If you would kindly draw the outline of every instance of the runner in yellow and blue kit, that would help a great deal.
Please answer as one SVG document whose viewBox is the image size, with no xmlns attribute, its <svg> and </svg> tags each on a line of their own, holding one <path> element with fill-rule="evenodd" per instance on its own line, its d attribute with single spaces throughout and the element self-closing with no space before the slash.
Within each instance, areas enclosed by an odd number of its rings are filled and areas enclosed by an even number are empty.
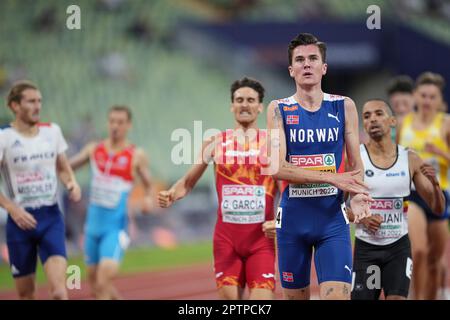
<svg viewBox="0 0 450 320">
<path fill-rule="evenodd" d="M 446 191 L 449 185 L 449 179 L 448 175 L 450 164 L 450 116 L 439 111 L 443 103 L 443 90 L 446 82 L 440 74 L 426 72 L 417 77 L 414 93 L 417 111 L 409 113 L 399 125 L 398 143 L 417 152 L 422 159 L 434 167 L 441 188 L 448 202 L 449 197 Z M 443 215 L 435 215 L 429 207 L 418 194 L 413 186 L 409 200 L 410 204 L 408 214 L 409 218 L 408 222 L 411 242 L 413 261 L 413 298 L 418 299 L 436 299 L 440 280 L 443 270 L 441 261 L 444 256 L 449 236 L 448 225 L 449 211 L 445 211 Z"/>
</svg>

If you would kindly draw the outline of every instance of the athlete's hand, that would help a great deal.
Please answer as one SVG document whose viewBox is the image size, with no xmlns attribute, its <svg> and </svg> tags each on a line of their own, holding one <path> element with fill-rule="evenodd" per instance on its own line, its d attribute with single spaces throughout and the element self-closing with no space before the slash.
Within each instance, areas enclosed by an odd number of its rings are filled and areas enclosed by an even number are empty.
<svg viewBox="0 0 450 320">
<path fill-rule="evenodd" d="M 275 220 L 269 220 L 271 221 L 267 221 L 262 224 L 262 230 L 267 238 L 274 239 L 276 236 L 276 231 Z"/>
<path fill-rule="evenodd" d="M 351 197 L 350 202 L 350 206 L 352 210 L 354 218 L 354 224 L 358 223 L 363 219 L 371 216 L 370 207 L 370 202 L 374 200 L 370 197 L 370 196 L 366 194 L 359 193 Z"/>
<path fill-rule="evenodd" d="M 69 193 L 69 199 L 75 202 L 77 202 L 81 200 L 81 189 L 77 182 L 75 181 L 70 181 L 66 186 L 67 189 Z"/>
<path fill-rule="evenodd" d="M 159 206 L 163 208 L 167 208 L 171 206 L 173 204 L 174 200 L 174 193 L 176 193 L 172 190 L 168 190 L 166 191 L 160 191 L 158 195 L 158 200 Z"/>
<path fill-rule="evenodd" d="M 436 177 L 436 172 L 433 166 L 427 163 L 423 163 L 420 167 L 420 170 L 423 175 L 434 185 L 438 185 L 439 183 Z"/>
<path fill-rule="evenodd" d="M 364 194 L 368 195 L 368 188 L 366 184 L 361 180 L 360 174 L 361 170 L 356 170 L 354 171 L 347 172 L 336 174 L 334 174 L 332 180 L 329 180 L 331 184 L 345 192 L 348 192 L 358 194 Z"/>
<path fill-rule="evenodd" d="M 367 229 L 371 232 L 373 233 L 377 232 L 380 227 L 380 226 L 383 221 L 383 217 L 380 215 L 372 215 L 372 216 L 364 218 L 360 221 L 365 227 Z"/>
<path fill-rule="evenodd" d="M 8 211 L 10 215 L 13 220 L 17 225 L 17 226 L 23 230 L 28 230 L 35 229 L 37 225 L 37 222 L 33 216 L 22 208 L 16 205 L 8 209 Z"/>
</svg>

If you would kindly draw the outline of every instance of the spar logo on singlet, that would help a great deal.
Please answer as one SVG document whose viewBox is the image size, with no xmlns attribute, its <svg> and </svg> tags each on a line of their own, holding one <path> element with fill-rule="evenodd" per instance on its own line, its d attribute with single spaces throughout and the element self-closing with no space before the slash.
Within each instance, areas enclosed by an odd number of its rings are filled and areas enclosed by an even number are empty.
<svg viewBox="0 0 450 320">
<path fill-rule="evenodd" d="M 336 173 L 336 161 L 333 153 L 329 153 L 327 154 L 303 155 L 290 155 L 289 162 L 304 169 L 326 172 Z M 323 183 L 311 183 L 307 184 L 290 184 L 289 191 L 289 197 L 318 197 L 334 195 L 338 192 L 337 188 L 329 184 Z"/>
<path fill-rule="evenodd" d="M 241 224 L 261 223 L 265 221 L 265 190 L 264 186 L 246 185 L 222 185 L 222 200 L 221 207 L 223 219 L 223 222 Z"/>
<path fill-rule="evenodd" d="M 407 224 L 404 218 L 404 213 L 403 198 L 395 198 L 391 199 L 375 199 L 371 202 L 370 207 L 371 213 L 374 215 L 379 215 L 384 219 L 379 229 L 374 235 L 378 238 L 397 238 L 402 236 L 406 233 Z"/>
<path fill-rule="evenodd" d="M 370 205 L 370 209 L 377 210 L 391 210 L 395 209 L 398 210 L 402 208 L 403 204 L 402 200 L 398 199 L 388 199 L 386 200 L 382 199 L 378 199 L 373 201 Z"/>
</svg>

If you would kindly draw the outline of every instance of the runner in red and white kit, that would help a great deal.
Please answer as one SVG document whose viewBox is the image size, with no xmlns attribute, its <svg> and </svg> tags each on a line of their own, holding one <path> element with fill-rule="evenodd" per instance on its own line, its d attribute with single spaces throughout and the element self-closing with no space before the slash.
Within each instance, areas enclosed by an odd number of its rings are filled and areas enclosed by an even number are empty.
<svg viewBox="0 0 450 320">
<path fill-rule="evenodd" d="M 275 254 L 274 241 L 269 235 L 265 236 L 265 223 L 270 224 L 273 219 L 275 193 L 277 189 L 276 184 L 271 176 L 262 174 L 261 170 L 267 159 L 262 158 L 266 155 L 266 132 L 257 128 L 257 117 L 263 110 L 264 89 L 260 83 L 252 79 L 244 78 L 233 83 L 231 87 L 231 96 L 232 100 L 231 111 L 235 117 L 236 125 L 234 130 L 226 130 L 203 143 L 200 161 L 193 165 L 189 171 L 167 191 L 160 191 L 158 200 L 161 207 L 168 207 L 174 202 L 184 197 L 191 191 L 206 169 L 210 160 L 214 160 L 217 192 L 219 203 L 217 224 L 215 228 L 213 244 L 215 276 L 220 299 L 241 299 L 246 283 L 250 291 L 249 299 L 273 299 L 273 292 L 275 288 Z"/>
</svg>

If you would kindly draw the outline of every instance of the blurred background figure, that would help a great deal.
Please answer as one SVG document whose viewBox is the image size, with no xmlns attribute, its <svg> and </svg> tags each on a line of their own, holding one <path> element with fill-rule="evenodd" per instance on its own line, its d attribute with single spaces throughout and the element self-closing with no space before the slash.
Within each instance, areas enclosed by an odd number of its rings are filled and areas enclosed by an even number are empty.
<svg viewBox="0 0 450 320">
<path fill-rule="evenodd" d="M 413 94 L 414 83 L 411 77 L 405 75 L 401 75 L 391 79 L 388 86 L 387 90 L 387 94 L 389 99 L 389 103 L 393 110 L 397 121 L 402 121 L 406 114 L 414 110 L 414 103 L 415 105 Z"/>
<path fill-rule="evenodd" d="M 416 111 L 408 113 L 399 123 L 398 140 L 402 146 L 410 148 L 418 153 L 424 161 L 433 166 L 436 173 L 438 183 L 445 195 L 447 204 L 449 199 L 447 190 L 449 186 L 450 142 L 450 116 L 440 111 L 443 103 L 443 90 L 445 86 L 445 80 L 440 74 L 429 72 L 424 72 L 417 79 L 415 84 L 414 95 L 417 107 Z M 418 299 L 437 299 L 441 282 L 442 266 L 442 260 L 445 255 L 449 235 L 448 224 L 449 213 L 447 209 L 440 215 L 436 215 L 413 188 L 409 199 L 408 216 L 413 262 L 413 298 Z"/>
</svg>

